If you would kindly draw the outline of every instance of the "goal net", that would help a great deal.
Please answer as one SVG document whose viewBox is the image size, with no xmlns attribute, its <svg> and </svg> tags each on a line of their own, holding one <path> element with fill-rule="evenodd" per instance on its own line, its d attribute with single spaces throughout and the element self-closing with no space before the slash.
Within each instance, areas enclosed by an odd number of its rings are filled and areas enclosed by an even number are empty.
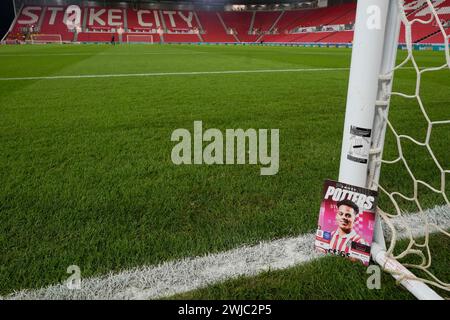
<svg viewBox="0 0 450 320">
<path fill-rule="evenodd" d="M 127 43 L 140 43 L 149 44 L 153 44 L 153 35 L 134 35 L 128 34 L 127 37 Z"/>
<path fill-rule="evenodd" d="M 62 44 L 62 39 L 61 35 L 57 34 L 35 34 L 31 35 L 31 43 L 34 44 L 42 44 L 53 43 Z"/>
<path fill-rule="evenodd" d="M 343 182 L 379 191 L 380 199 L 378 205 L 373 247 L 371 253 L 372 259 L 415 296 L 420 299 L 438 299 L 450 297 L 450 279 L 448 271 L 450 260 L 450 205 L 449 201 L 450 189 L 446 181 L 450 173 L 450 112 L 449 103 L 450 61 L 449 46 L 450 30 L 447 23 L 450 19 L 450 0 L 391 0 L 387 1 L 371 0 L 358 0 L 344 129 L 339 178 Z M 348 155 L 352 147 L 352 134 L 350 127 L 369 129 L 370 141 L 363 153 L 364 161 L 356 162 Z M 437 260 L 441 266 L 443 258 L 445 268 L 434 267 Z M 398 43 L 403 43 L 404 50 L 398 50 Z M 437 51 L 433 52 L 418 51 L 427 49 Z M 432 42 L 436 45 L 424 45 Z"/>
</svg>

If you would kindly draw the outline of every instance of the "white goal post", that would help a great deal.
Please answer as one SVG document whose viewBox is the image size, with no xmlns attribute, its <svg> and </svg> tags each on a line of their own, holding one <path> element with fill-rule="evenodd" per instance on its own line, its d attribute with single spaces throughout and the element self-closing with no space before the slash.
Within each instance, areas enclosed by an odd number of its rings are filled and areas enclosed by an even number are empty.
<svg viewBox="0 0 450 320">
<path fill-rule="evenodd" d="M 53 43 L 62 44 L 62 38 L 60 34 L 32 34 L 31 37 L 31 43 L 34 44 L 42 44 Z"/>
<path fill-rule="evenodd" d="M 153 39 L 153 35 L 149 34 L 141 35 L 131 34 L 127 34 L 126 39 L 127 39 L 127 43 L 131 44 L 132 43 L 154 44 Z"/>
<path fill-rule="evenodd" d="M 430 14 L 423 20 L 408 20 L 404 0 L 358 0 L 346 110 L 340 164 L 339 181 L 361 187 L 373 189 L 386 194 L 395 207 L 398 215 L 390 215 L 378 208 L 377 213 L 374 238 L 371 254 L 373 259 L 386 271 L 390 273 L 408 290 L 419 299 L 443 299 L 428 284 L 450 292 L 450 285 L 440 280 L 428 271 L 431 261 L 417 265 L 408 265 L 408 267 L 416 268 L 430 275 L 430 280 L 419 277 L 405 267 L 399 260 L 409 253 L 417 253 L 412 244 L 399 255 L 394 255 L 395 237 L 390 239 L 389 249 L 387 248 L 382 227 L 382 219 L 391 229 L 390 218 L 401 215 L 402 210 L 398 206 L 394 196 L 398 196 L 417 205 L 419 212 L 424 214 L 417 195 L 418 183 L 443 197 L 446 207 L 450 205 L 445 192 L 445 177 L 450 171 L 444 169 L 434 155 L 429 142 L 431 131 L 434 125 L 450 124 L 450 120 L 430 121 L 420 96 L 420 84 L 422 73 L 450 68 L 449 39 L 441 22 L 437 23 L 442 34 L 445 50 L 445 62 L 442 66 L 425 69 L 418 66 L 414 57 L 411 33 L 413 23 L 422 24 L 433 23 L 438 17 L 432 1 L 422 0 L 421 5 L 430 7 Z M 416 178 L 410 169 L 401 148 L 401 140 L 406 136 L 398 135 L 388 117 L 391 97 L 393 95 L 416 100 L 428 124 L 427 136 L 422 143 L 410 137 L 405 137 L 427 150 L 441 173 L 441 187 L 437 189 Z M 414 185 L 414 195 L 410 198 L 398 192 L 390 193 L 379 184 L 381 164 L 398 163 L 405 165 Z M 412 64 L 417 77 L 414 95 L 392 92 L 394 72 L 408 63 Z M 383 160 L 384 137 L 388 129 L 395 137 L 400 157 L 392 161 Z M 396 65 L 398 42 L 401 23 L 404 27 L 407 50 L 407 58 L 400 64 Z M 363 156 L 356 159 L 351 156 L 352 137 L 363 135 L 365 141 Z M 429 224 L 424 225 L 427 240 L 423 248 L 429 252 L 428 243 Z M 444 230 L 440 230 L 445 235 L 450 235 Z"/>
</svg>

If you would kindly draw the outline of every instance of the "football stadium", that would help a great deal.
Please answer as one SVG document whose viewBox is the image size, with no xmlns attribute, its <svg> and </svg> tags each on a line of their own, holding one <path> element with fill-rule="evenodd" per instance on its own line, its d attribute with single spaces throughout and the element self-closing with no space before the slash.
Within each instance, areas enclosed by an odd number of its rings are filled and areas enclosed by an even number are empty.
<svg viewBox="0 0 450 320">
<path fill-rule="evenodd" d="M 450 0 L 192 0 L 188 1 L 130 0 L 6 0 L 1 2 L 0 51 L 0 299 L 279 300 L 357 300 L 450 299 L 450 96 Z"/>
</svg>

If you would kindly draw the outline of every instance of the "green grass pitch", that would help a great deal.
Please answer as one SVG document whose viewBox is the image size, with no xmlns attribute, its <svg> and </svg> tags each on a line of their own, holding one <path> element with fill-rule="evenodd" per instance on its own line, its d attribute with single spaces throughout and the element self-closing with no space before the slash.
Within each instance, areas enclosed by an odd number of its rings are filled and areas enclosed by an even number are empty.
<svg viewBox="0 0 450 320">
<path fill-rule="evenodd" d="M 0 78 L 190 72 L 285 69 L 339 69 L 303 72 L 173 75 L 52 79 L 0 80 L 0 294 L 6 294 L 18 289 L 37 288 L 67 279 L 66 267 L 75 264 L 81 266 L 83 278 L 137 266 L 231 249 L 241 245 L 312 232 L 316 227 L 323 179 L 337 179 L 351 51 L 347 49 L 255 46 L 175 45 L 89 45 L 71 46 L 42 45 L 38 46 L 0 46 Z M 386 285 L 382 291 L 374 293 L 365 288 L 365 268 L 334 258 L 327 258 L 308 265 L 246 279 L 233 280 L 184 296 L 198 298 L 330 298 L 331 294 L 325 283 L 331 281 L 339 288 L 332 291 L 333 297 L 358 299 L 412 297 L 398 289 L 390 276 L 383 277 Z M 170 141 L 171 132 L 178 128 L 192 129 L 195 120 L 202 120 L 204 128 L 280 129 L 280 169 L 276 176 L 261 176 L 256 165 L 173 165 L 170 156 L 174 143 Z M 450 82 L 449 70 L 423 74 L 421 96 L 432 120 L 449 120 Z M 390 119 L 400 132 L 423 139 L 427 127 L 416 101 L 394 97 Z M 440 177 L 426 152 L 407 143 L 405 154 L 413 160 L 413 168 L 419 177 L 438 187 Z M 431 144 L 440 162 L 448 168 L 450 163 L 450 129 L 448 125 L 434 128 Z M 403 167 L 384 167 L 382 181 L 388 188 L 412 192 L 412 184 Z M 406 67 L 395 74 L 395 90 L 412 93 L 415 85 L 415 71 Z M 444 54 L 437 52 L 415 52 L 419 66 L 436 66 L 444 63 Z M 433 261 L 436 273 L 448 275 L 448 256 Z M 449 241 L 433 241 L 433 251 L 448 253 Z M 422 200 L 427 207 L 439 202 L 441 198 L 425 193 Z M 396 157 L 392 136 L 388 135 L 386 157 Z M 399 61 L 407 54 L 399 50 Z M 450 182 L 445 190 L 450 197 Z M 355 280 L 355 287 L 345 282 Z"/>
</svg>

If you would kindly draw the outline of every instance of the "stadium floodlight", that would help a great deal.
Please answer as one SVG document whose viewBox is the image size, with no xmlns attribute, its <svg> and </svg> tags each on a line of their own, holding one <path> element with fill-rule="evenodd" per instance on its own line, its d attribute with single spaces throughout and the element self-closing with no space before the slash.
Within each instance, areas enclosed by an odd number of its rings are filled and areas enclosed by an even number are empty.
<svg viewBox="0 0 450 320">
<path fill-rule="evenodd" d="M 127 43 L 131 44 L 132 43 L 152 44 L 154 43 L 153 40 L 153 35 L 149 34 L 139 35 L 132 34 L 128 34 L 127 37 Z"/>
<path fill-rule="evenodd" d="M 439 209 L 442 214 L 450 213 L 450 204 L 445 191 L 446 174 L 450 173 L 438 160 L 430 144 L 431 133 L 436 126 L 450 125 L 450 120 L 431 121 L 420 95 L 420 91 L 422 75 L 426 72 L 450 69 L 449 38 L 433 3 L 429 0 L 418 1 L 417 6 L 428 11 L 424 19 L 415 18 L 408 20 L 411 16 L 405 13 L 405 0 L 380 1 L 376 0 L 358 0 L 345 119 L 340 165 L 339 181 L 358 186 L 377 190 L 388 198 L 395 212 L 387 213 L 378 206 L 374 238 L 371 254 L 374 261 L 391 274 L 418 299 L 443 299 L 430 286 L 450 292 L 450 284 L 443 281 L 430 272 L 431 258 L 429 243 L 429 233 L 433 229 L 450 238 L 450 233 L 427 220 L 427 213 L 419 198 L 419 189 L 424 188 L 442 198 L 443 206 Z M 435 23 L 444 39 L 445 63 L 438 67 L 420 68 L 414 58 L 412 34 L 412 24 L 430 24 Z M 388 117 L 391 96 L 396 96 L 414 101 L 423 116 L 427 126 L 426 135 L 422 142 L 410 136 L 398 133 Z M 398 251 L 396 244 L 396 231 L 391 219 L 406 214 L 399 203 L 403 201 L 414 204 L 423 218 L 423 228 L 424 242 L 414 239 L 413 232 L 410 232 L 409 245 L 398 254 L 394 254 L 394 248 Z M 417 178 L 403 150 L 405 141 L 424 149 L 440 173 L 438 188 Z M 397 191 L 392 191 L 379 183 L 381 165 L 385 166 L 391 164 L 403 165 L 413 185 L 413 195 L 406 195 Z M 406 94 L 392 91 L 394 73 L 408 63 L 412 64 L 412 68 L 416 75 L 416 85 L 414 94 Z M 383 151 L 386 131 L 393 134 L 399 156 L 393 160 L 383 160 Z M 404 27 L 407 55 L 406 59 L 396 66 L 396 59 L 399 35 L 402 23 Z M 401 262 L 406 256 L 420 256 L 422 263 L 406 264 Z M 386 245 L 382 225 L 383 220 L 390 230 L 389 249 Z M 359 143 L 357 157 L 351 151 L 354 146 L 353 141 L 359 137 Z"/>
<path fill-rule="evenodd" d="M 62 38 L 60 34 L 34 34 L 32 35 L 31 36 L 31 43 L 34 44 L 44 44 L 53 43 L 62 44 Z"/>
</svg>

